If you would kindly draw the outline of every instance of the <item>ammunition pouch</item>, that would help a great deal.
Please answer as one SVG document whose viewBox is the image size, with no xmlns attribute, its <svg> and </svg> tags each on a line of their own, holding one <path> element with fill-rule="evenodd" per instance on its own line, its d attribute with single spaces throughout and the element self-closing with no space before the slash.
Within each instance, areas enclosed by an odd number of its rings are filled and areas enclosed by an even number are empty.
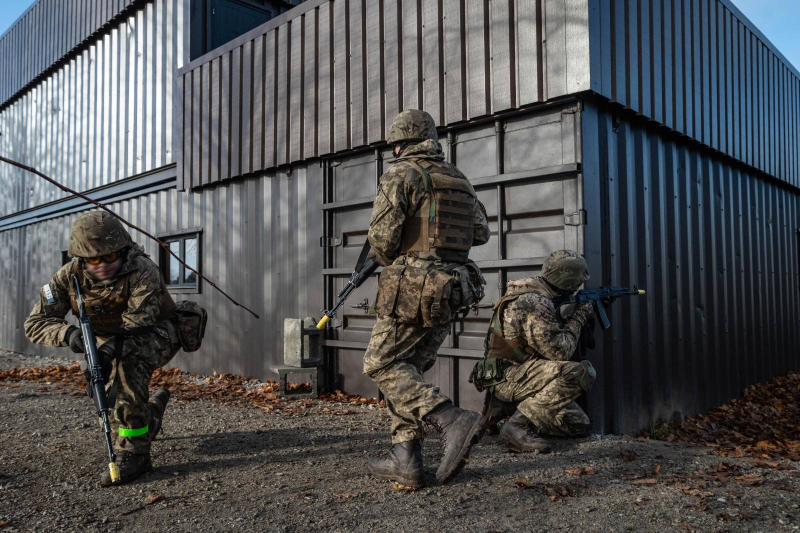
<svg viewBox="0 0 800 533">
<path fill-rule="evenodd" d="M 453 312 L 456 313 L 467 309 L 471 306 L 480 302 L 484 296 L 484 287 L 486 283 L 478 266 L 473 261 L 469 261 L 465 264 L 456 266 L 452 268 L 451 272 L 454 279 L 453 289 L 451 293 L 450 305 Z"/>
<path fill-rule="evenodd" d="M 417 323 L 426 328 L 444 326 L 450 323 L 452 315 L 450 302 L 454 278 L 445 272 L 434 269 L 429 270 L 400 264 L 396 264 L 384 268 L 380 275 L 375 310 L 379 316 L 391 317 L 402 323 Z"/>
<path fill-rule="evenodd" d="M 173 316 L 177 317 L 176 322 L 177 335 L 182 349 L 186 352 L 194 352 L 200 348 L 205 331 L 208 316 L 206 310 L 195 302 L 191 301 L 181 301 L 176 303 L 176 308 L 173 312 Z"/>
<path fill-rule="evenodd" d="M 469 382 L 473 384 L 479 392 L 502 383 L 506 381 L 504 374 L 505 369 L 512 364 L 505 360 L 491 357 L 479 360 L 474 367 L 469 378 Z"/>
</svg>

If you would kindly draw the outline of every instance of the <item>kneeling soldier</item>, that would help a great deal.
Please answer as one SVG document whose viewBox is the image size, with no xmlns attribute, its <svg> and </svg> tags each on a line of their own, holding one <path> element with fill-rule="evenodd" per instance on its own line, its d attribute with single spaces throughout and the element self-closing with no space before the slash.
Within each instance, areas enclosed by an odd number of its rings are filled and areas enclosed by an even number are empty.
<svg viewBox="0 0 800 533">
<path fill-rule="evenodd" d="M 70 309 L 77 315 L 77 304 L 70 276 L 77 275 L 93 330 L 97 338 L 99 356 L 103 363 L 109 405 L 113 406 L 112 429 L 118 434 L 114 445 L 120 472 L 119 484 L 129 482 L 152 469 L 150 454 L 151 442 L 160 429 L 163 415 L 170 393 L 162 389 L 149 398 L 149 381 L 154 370 L 168 363 L 181 347 L 177 328 L 176 305 L 167 291 L 159 268 L 132 239 L 119 220 L 104 211 L 93 211 L 79 217 L 73 225 L 67 253 L 75 259 L 58 270 L 52 280 L 41 289 L 40 297 L 24 325 L 26 336 L 33 342 L 47 346 L 68 347 L 75 353 L 84 353 L 84 345 L 81 329 L 66 323 L 64 318 Z M 101 484 L 105 486 L 112 482 L 106 470 L 101 477 Z"/>
<path fill-rule="evenodd" d="M 500 430 L 500 437 L 519 451 L 550 452 L 550 446 L 540 435 L 572 437 L 588 434 L 592 422 L 574 400 L 589 390 L 595 379 L 595 371 L 589 361 L 570 361 L 578 345 L 582 330 L 593 315 L 591 304 L 581 303 L 558 316 L 551 298 L 573 294 L 589 277 L 586 261 L 577 252 L 562 250 L 550 254 L 543 267 L 541 276 L 525 278 L 508 283 L 506 295 L 496 304 L 487 340 L 489 359 L 479 362 L 472 377 L 477 383 L 481 376 L 490 376 L 478 387 L 488 389 L 492 395 L 490 406 L 494 415 L 501 406 L 512 407 L 513 413 Z"/>
</svg>

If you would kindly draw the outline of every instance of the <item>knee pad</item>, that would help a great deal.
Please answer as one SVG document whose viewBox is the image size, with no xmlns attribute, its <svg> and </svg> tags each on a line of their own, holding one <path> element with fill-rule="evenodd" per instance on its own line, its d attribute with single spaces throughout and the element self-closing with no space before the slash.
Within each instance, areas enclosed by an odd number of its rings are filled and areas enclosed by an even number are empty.
<svg viewBox="0 0 800 533">
<path fill-rule="evenodd" d="M 596 378 L 596 371 L 588 360 L 582 360 L 581 363 L 582 371 L 580 379 L 580 385 L 583 390 L 587 392 L 590 390 Z"/>
</svg>

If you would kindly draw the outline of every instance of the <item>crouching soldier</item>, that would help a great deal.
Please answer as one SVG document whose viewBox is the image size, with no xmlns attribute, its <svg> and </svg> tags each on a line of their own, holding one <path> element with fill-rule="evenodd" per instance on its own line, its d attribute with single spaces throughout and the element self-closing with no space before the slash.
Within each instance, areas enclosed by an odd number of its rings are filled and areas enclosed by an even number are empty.
<svg viewBox="0 0 800 533">
<path fill-rule="evenodd" d="M 112 411 L 112 432 L 117 434 L 114 446 L 120 473 L 119 483 L 129 482 L 152 469 L 150 453 L 151 441 L 161 428 L 162 419 L 170 394 L 164 388 L 149 396 L 149 381 L 154 370 L 168 363 L 181 347 L 183 338 L 195 334 L 197 348 L 203 331 L 187 332 L 188 322 L 182 322 L 176 305 L 167 291 L 159 268 L 132 239 L 119 220 L 104 211 L 93 211 L 79 217 L 73 225 L 67 253 L 74 259 L 58 270 L 52 280 L 42 288 L 39 298 L 24 325 L 26 336 L 33 342 L 47 346 L 68 347 L 75 353 L 84 353 L 84 340 L 80 329 L 67 323 L 64 318 L 70 309 L 77 315 L 78 309 L 71 274 L 77 276 L 93 331 L 97 339 L 98 351 L 106 379 L 106 391 Z M 204 329 L 205 311 L 190 302 L 185 302 L 204 315 L 194 322 L 195 329 Z M 101 484 L 105 486 L 112 484 L 107 469 L 101 476 Z"/>
<path fill-rule="evenodd" d="M 562 311 L 559 317 L 551 299 L 555 297 L 573 295 L 589 277 L 587 264 L 582 256 L 573 251 L 561 250 L 551 254 L 543 266 L 542 275 L 509 282 L 505 296 L 496 304 L 487 339 L 487 358 L 477 364 L 471 378 L 479 390 L 488 389 L 491 396 L 487 404 L 493 418 L 504 410 L 511 415 L 500 430 L 500 436 L 515 450 L 549 452 L 551 447 L 541 436 L 575 437 L 587 434 L 591 428 L 591 421 L 575 400 L 592 386 L 596 373 L 589 361 L 570 361 L 576 351 L 584 327 L 592 317 L 593 310 L 590 304 L 582 303 Z"/>
</svg>

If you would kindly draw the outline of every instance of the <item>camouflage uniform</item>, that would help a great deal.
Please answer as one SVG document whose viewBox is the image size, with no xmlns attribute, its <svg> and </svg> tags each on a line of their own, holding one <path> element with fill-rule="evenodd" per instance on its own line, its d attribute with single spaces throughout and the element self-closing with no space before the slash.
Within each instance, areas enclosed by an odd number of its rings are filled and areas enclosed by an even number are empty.
<svg viewBox="0 0 800 533">
<path fill-rule="evenodd" d="M 176 327 L 175 304 L 167 291 L 159 268 L 144 252 L 143 248 L 132 243 L 122 265 L 113 280 L 95 281 L 76 259 L 63 266 L 40 292 L 39 298 L 24 325 L 27 337 L 33 342 L 47 346 L 69 347 L 68 332 L 71 328 L 64 319 L 71 309 L 77 316 L 77 306 L 71 280 L 72 273 L 77 275 L 99 348 L 108 342 L 115 343 L 113 367 L 106 386 L 109 402 L 113 407 L 112 426 L 116 434 L 115 451 L 142 455 L 149 454 L 151 435 L 150 429 L 152 404 L 148 405 L 150 379 L 154 370 L 168 363 L 180 348 Z M 93 228 L 101 227 L 107 215 L 93 212 L 83 217 L 92 217 Z M 150 327 L 148 331 L 135 335 L 118 336 L 120 329 Z M 70 255 L 86 254 L 86 250 L 70 249 Z M 77 222 L 73 231 L 86 229 Z"/>
<path fill-rule="evenodd" d="M 592 308 L 587 304 L 579 304 L 561 321 L 557 316 L 551 298 L 562 295 L 542 277 L 533 277 L 510 282 L 504 300 L 508 302 L 501 311 L 502 336 L 509 341 L 519 343 L 529 355 L 525 362 L 512 362 L 504 371 L 505 382 L 495 385 L 492 392 L 497 400 L 516 404 L 517 409 L 532 423 L 540 434 L 564 437 L 584 435 L 592 428 L 588 417 L 575 401 L 582 394 L 590 389 L 595 377 L 595 371 L 588 361 L 575 362 L 570 360 L 576 350 L 583 328 L 592 315 Z M 558 251 L 548 261 L 552 263 L 574 252 Z M 547 275 L 547 263 L 542 275 Z"/>
<path fill-rule="evenodd" d="M 417 221 L 426 224 L 425 199 L 432 194 L 427 174 L 434 173 L 466 180 L 462 173 L 453 165 L 445 161 L 432 119 L 425 112 L 413 111 L 402 113 L 392 126 L 389 142 L 414 136 L 411 132 L 420 130 L 420 120 L 425 123 L 424 140 L 408 143 L 402 153 L 381 178 L 371 217 L 368 239 L 381 265 L 406 265 L 427 271 L 466 261 L 468 252 L 437 249 L 426 251 L 407 251 L 412 247 L 408 242 L 408 227 Z M 449 333 L 449 325 L 425 328 L 418 323 L 407 323 L 390 316 L 379 316 L 365 355 L 364 372 L 375 381 L 386 398 L 392 418 L 391 436 L 394 444 L 419 439 L 421 435 L 420 420 L 449 399 L 423 380 L 423 374 L 435 364 L 437 351 Z M 475 198 L 473 210 L 464 219 L 469 222 L 472 239 L 465 247 L 484 244 L 489 240 L 489 229 L 484 206 Z"/>
</svg>

